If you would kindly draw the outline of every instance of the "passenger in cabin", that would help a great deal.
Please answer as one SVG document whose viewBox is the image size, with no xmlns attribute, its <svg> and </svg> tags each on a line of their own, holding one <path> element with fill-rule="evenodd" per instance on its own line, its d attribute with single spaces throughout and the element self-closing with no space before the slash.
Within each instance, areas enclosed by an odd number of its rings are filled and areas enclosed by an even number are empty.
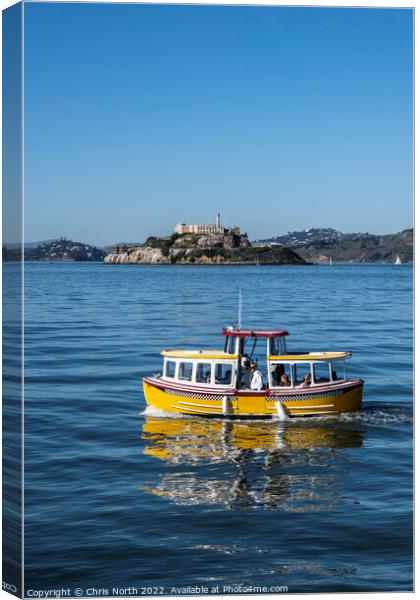
<svg viewBox="0 0 420 600">
<path fill-rule="evenodd" d="M 283 373 L 281 376 L 280 381 L 280 386 L 284 387 L 288 386 L 287 387 L 291 386 L 289 378 L 287 374 Z"/>
<path fill-rule="evenodd" d="M 278 364 L 272 366 L 272 380 L 275 386 L 281 385 L 281 378 L 284 373 L 284 365 Z"/>
<path fill-rule="evenodd" d="M 261 372 L 257 370 L 257 366 L 255 363 L 251 363 L 250 367 L 252 376 L 251 378 L 250 389 L 252 390 L 259 391 L 263 389 L 263 378 Z"/>
<path fill-rule="evenodd" d="M 216 370 L 215 383 L 218 384 L 229 384 L 231 383 L 232 375 L 232 370 L 230 369 L 226 369 L 226 371 L 222 371 L 222 370 L 218 372 Z"/>
<path fill-rule="evenodd" d="M 310 386 L 311 382 L 311 376 L 310 374 L 306 374 L 303 379 L 303 380 L 299 386 L 301 388 Z"/>
<path fill-rule="evenodd" d="M 197 371 L 196 377 L 196 381 L 199 383 L 209 383 L 210 381 L 210 372 L 209 370 L 205 371 L 201 368 L 198 368 Z"/>
<path fill-rule="evenodd" d="M 230 370 L 226 370 L 225 376 L 221 379 L 222 383 L 229 384 L 231 383 L 231 377 L 232 371 Z"/>
<path fill-rule="evenodd" d="M 241 381 L 241 388 L 245 389 L 249 389 L 250 388 L 251 378 L 251 372 L 250 367 L 251 363 L 249 359 L 245 360 L 242 368 Z"/>
<path fill-rule="evenodd" d="M 336 371 L 333 370 L 332 373 L 332 380 L 335 381 L 338 379 Z"/>
</svg>

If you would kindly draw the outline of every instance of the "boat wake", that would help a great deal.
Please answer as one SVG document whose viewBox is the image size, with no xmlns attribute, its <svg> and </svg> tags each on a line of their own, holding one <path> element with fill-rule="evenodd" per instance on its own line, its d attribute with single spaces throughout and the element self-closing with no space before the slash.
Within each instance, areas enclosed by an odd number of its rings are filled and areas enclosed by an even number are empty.
<svg viewBox="0 0 420 600">
<path fill-rule="evenodd" d="M 179 413 L 168 412 L 154 407 L 148 404 L 144 410 L 139 412 L 139 416 L 146 416 L 155 417 L 168 418 L 175 419 L 186 418 L 186 415 Z"/>
<path fill-rule="evenodd" d="M 293 418 L 292 421 L 307 422 L 313 421 L 320 422 L 330 421 L 341 423 L 358 423 L 370 425 L 405 424 L 409 424 L 413 422 L 413 413 L 412 406 L 406 403 L 395 404 L 385 403 L 379 403 L 373 402 L 371 403 L 365 403 L 361 411 L 344 413 L 332 416 L 324 416 Z"/>
<path fill-rule="evenodd" d="M 335 418 L 340 422 L 355 422 L 364 423 L 372 425 L 403 424 L 409 424 L 413 422 L 413 413 L 411 405 L 404 403 L 399 404 L 377 403 L 367 403 L 361 411 L 350 413 L 342 413 Z"/>
<path fill-rule="evenodd" d="M 276 404 L 277 412 L 277 416 L 276 420 L 279 421 L 285 421 L 290 419 L 285 410 L 282 403 L 278 401 Z"/>
</svg>

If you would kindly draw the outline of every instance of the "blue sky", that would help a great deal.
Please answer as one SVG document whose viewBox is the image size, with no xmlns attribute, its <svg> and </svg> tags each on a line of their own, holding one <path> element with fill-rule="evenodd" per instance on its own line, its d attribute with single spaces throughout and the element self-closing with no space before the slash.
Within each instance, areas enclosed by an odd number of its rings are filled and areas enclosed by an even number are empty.
<svg viewBox="0 0 420 600">
<path fill-rule="evenodd" d="M 412 11 L 408 9 L 361 9 L 72 4 L 25 4 L 25 237 L 28 242 L 61 236 L 97 244 L 143 240 L 149 235 L 167 235 L 177 222 L 212 222 L 220 209 L 224 225 L 237 224 L 254 239 L 312 227 L 329 226 L 348 232 L 391 233 L 412 226 Z"/>
</svg>

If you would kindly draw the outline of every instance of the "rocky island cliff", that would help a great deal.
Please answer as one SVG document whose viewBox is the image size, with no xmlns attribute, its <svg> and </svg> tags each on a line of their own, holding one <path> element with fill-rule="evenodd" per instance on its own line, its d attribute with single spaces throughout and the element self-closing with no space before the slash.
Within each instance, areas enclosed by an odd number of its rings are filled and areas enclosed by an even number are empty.
<svg viewBox="0 0 420 600">
<path fill-rule="evenodd" d="M 167 237 L 149 237 L 143 245 L 114 246 L 111 253 L 104 258 L 104 262 L 108 264 L 213 264 L 227 265 L 232 264 L 272 264 L 276 265 L 287 264 L 309 264 L 294 251 L 281 245 L 277 246 L 255 247 L 250 243 L 246 234 L 241 234 L 230 231 L 225 233 L 215 234 L 177 233 Z"/>
</svg>

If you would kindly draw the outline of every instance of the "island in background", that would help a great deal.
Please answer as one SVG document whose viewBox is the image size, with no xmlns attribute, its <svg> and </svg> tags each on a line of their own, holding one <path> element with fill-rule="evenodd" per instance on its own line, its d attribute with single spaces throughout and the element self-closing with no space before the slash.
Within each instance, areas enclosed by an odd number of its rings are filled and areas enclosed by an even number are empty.
<svg viewBox="0 0 420 600">
<path fill-rule="evenodd" d="M 149 237 L 143 245 L 119 245 L 112 247 L 112 252 L 105 257 L 104 262 L 110 264 L 203 264 L 207 265 L 218 264 L 298 264 L 309 264 L 294 251 L 282 245 L 275 245 L 255 246 L 250 242 L 246 233 L 241 233 L 238 226 L 226 227 L 221 224 L 221 217 L 218 211 L 215 224 L 189 224 L 182 223 L 175 225 L 172 236 L 162 237 Z"/>
<path fill-rule="evenodd" d="M 226 264 L 294 264 L 298 265 L 309 264 L 294 251 L 284 246 L 255 246 L 250 243 L 246 234 L 238 234 L 230 232 L 222 234 L 175 233 L 167 237 L 149 237 L 143 245 L 123 246 L 114 246 L 111 253 L 105 257 L 104 262 L 110 264 Z"/>
<path fill-rule="evenodd" d="M 143 243 L 120 243 L 102 248 L 64 238 L 24 244 L 24 259 L 28 261 L 61 262 L 103 261 L 108 264 L 266 264 L 351 263 L 393 263 L 397 262 L 408 263 L 413 262 L 413 228 L 395 234 L 377 235 L 366 233 L 352 233 L 346 234 L 331 228 L 315 228 L 292 232 L 267 239 L 250 242 L 246 233 L 241 233 L 239 227 L 223 227 L 218 212 L 215 224 L 193 225 L 177 224 L 171 236 L 159 237 L 151 236 Z M 22 250 L 19 244 L 3 244 L 3 261 L 17 261 L 22 259 Z"/>
</svg>

